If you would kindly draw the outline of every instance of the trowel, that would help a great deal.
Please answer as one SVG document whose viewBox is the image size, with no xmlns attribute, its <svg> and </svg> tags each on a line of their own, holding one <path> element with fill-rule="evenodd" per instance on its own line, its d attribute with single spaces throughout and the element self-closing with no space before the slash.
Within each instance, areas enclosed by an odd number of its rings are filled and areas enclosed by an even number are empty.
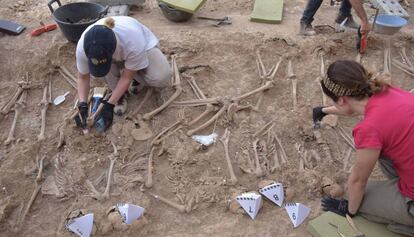
<svg viewBox="0 0 414 237">
<path fill-rule="evenodd" d="M 68 91 L 63 95 L 61 95 L 55 98 L 53 102 L 53 103 L 55 106 L 59 105 L 65 101 L 65 97 L 71 92 L 69 91 Z"/>
</svg>

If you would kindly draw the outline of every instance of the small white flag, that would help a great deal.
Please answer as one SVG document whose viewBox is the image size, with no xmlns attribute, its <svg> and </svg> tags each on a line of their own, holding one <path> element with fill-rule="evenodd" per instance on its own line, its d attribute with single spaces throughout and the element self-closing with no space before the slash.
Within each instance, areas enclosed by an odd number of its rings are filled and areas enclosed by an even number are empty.
<svg viewBox="0 0 414 237">
<path fill-rule="evenodd" d="M 287 203 L 286 205 L 285 203 L 285 208 L 294 226 L 294 228 L 298 227 L 307 217 L 310 213 L 310 208 L 302 204 L 298 203 Z"/>
<path fill-rule="evenodd" d="M 117 206 L 118 211 L 124 223 L 128 224 L 129 225 L 142 216 L 145 210 L 144 208 L 136 205 L 126 203 L 118 203 Z"/>
<path fill-rule="evenodd" d="M 66 223 L 66 228 L 70 231 L 81 237 L 88 237 L 91 235 L 93 226 L 93 221 L 94 217 L 93 214 L 86 214 L 86 215 L 76 218 L 69 220 L 67 224 Z"/>
<path fill-rule="evenodd" d="M 242 207 L 252 219 L 256 219 L 255 218 L 259 211 L 262 205 L 262 199 L 261 195 L 257 194 L 252 192 L 253 193 L 244 193 L 236 197 L 236 199 Z"/>
<path fill-rule="evenodd" d="M 284 194 L 283 185 L 280 183 L 272 183 L 259 190 L 260 193 L 273 202 L 279 206 L 282 207 L 282 206 L 284 199 Z"/>
</svg>

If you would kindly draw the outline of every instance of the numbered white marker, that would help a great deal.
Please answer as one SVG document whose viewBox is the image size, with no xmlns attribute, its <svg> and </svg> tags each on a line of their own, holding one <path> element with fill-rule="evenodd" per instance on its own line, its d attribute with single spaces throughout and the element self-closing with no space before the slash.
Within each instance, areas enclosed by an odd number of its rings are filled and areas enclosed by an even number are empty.
<svg viewBox="0 0 414 237">
<path fill-rule="evenodd" d="M 118 213 L 119 213 L 124 223 L 128 224 L 129 225 L 142 216 L 145 210 L 144 208 L 136 205 L 126 203 L 118 203 L 117 206 Z"/>
<path fill-rule="evenodd" d="M 91 234 L 93 226 L 93 221 L 94 217 L 93 214 L 87 214 L 85 215 L 71 220 L 65 225 L 68 230 L 81 237 L 89 237 Z"/>
<path fill-rule="evenodd" d="M 284 194 L 283 185 L 280 183 L 272 183 L 259 190 L 260 193 L 273 202 L 279 206 L 282 207 L 282 206 L 284 199 Z"/>
<path fill-rule="evenodd" d="M 294 226 L 294 228 L 298 227 L 306 218 L 310 213 L 310 208 L 302 204 L 298 203 L 287 203 L 286 205 L 285 203 L 285 208 Z"/>
<path fill-rule="evenodd" d="M 254 193 L 244 193 L 236 197 L 236 199 L 242 207 L 252 219 L 256 219 L 255 218 L 259 211 L 262 205 L 262 199 L 261 195 Z"/>
</svg>

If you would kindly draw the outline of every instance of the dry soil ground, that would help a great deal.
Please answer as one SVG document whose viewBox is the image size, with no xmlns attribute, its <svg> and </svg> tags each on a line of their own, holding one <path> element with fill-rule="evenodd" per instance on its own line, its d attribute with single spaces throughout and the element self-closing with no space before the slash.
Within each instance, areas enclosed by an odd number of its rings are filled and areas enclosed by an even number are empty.
<svg viewBox="0 0 414 237">
<path fill-rule="evenodd" d="M 329 27 L 318 28 L 318 36 L 306 38 L 298 35 L 298 22 L 306 0 L 285 1 L 284 20 L 280 26 L 254 23 L 248 21 L 254 0 L 208 0 L 198 14 L 212 16 L 231 15 L 234 24 L 218 28 L 212 27 L 209 22 L 194 18 L 188 22 L 179 24 L 170 22 L 164 18 L 154 0 L 150 0 L 141 8 L 134 9 L 131 14 L 151 29 L 161 39 L 161 47 L 166 56 L 177 55 L 177 65 L 184 71 L 182 85 L 184 89 L 178 100 L 196 99 L 187 81 L 191 75 L 208 97 L 237 96 L 260 86 L 254 53 L 260 50 L 265 66 L 269 68 L 284 57 L 275 78 L 275 86 L 265 93 L 263 102 L 258 111 L 247 110 L 238 112 L 232 121 L 226 116 L 221 116 L 214 124 L 199 132 L 203 134 L 217 133 L 221 136 L 227 128 L 231 130 L 229 151 L 238 181 L 234 187 L 227 183 L 229 176 L 222 143 L 217 142 L 206 150 L 200 150 L 186 133 L 190 128 L 184 123 L 183 128 L 165 140 L 163 144 L 164 154 L 154 156 L 153 186 L 150 190 L 143 186 L 147 176 L 148 153 L 151 149 L 150 141 L 134 141 L 130 132 L 136 125 L 125 117 L 116 117 L 114 127 L 102 136 L 92 133 L 86 136 L 70 125 L 65 129 L 66 145 L 56 149 L 59 137 L 57 129 L 73 105 L 76 93 L 57 71 L 55 66 L 65 66 L 75 75 L 75 45 L 66 41 L 59 29 L 32 39 L 26 34 L 41 21 L 49 24 L 53 21 L 44 1 L 28 0 L 14 1 L 0 0 L 0 17 L 27 25 L 29 29 L 20 36 L 0 36 L 0 104 L 4 105 L 16 89 L 17 85 L 27 74 L 33 88 L 28 91 L 26 105 L 17 122 L 14 143 L 4 145 L 14 117 L 13 110 L 0 121 L 0 188 L 0 236 L 71 236 L 62 226 L 70 212 L 81 209 L 95 214 L 95 236 L 241 236 L 310 236 L 306 231 L 307 221 L 320 214 L 321 184 L 325 177 L 344 185 L 354 157 L 346 165 L 344 158 L 350 148 L 338 134 L 338 130 L 325 125 L 321 131 L 332 155 L 332 160 L 328 160 L 321 145 L 314 138 L 311 120 L 311 108 L 323 102 L 317 81 L 320 71 L 320 62 L 315 49 L 321 47 L 326 51 L 326 65 L 337 59 L 354 59 L 356 55 L 355 45 L 356 31 L 336 33 Z M 260 181 L 265 178 L 283 183 L 294 194 L 289 201 L 304 203 L 312 209 L 310 216 L 299 228 L 294 229 L 284 210 L 266 201 L 254 222 L 242 212 L 229 210 L 229 201 L 238 193 L 257 190 Z M 123 226 L 111 226 L 105 211 L 118 202 L 130 202 L 146 207 L 145 222 L 127 229 Z M 169 107 L 147 123 L 155 134 L 180 119 L 189 121 L 202 112 L 205 108 Z M 71 91 L 65 103 L 59 106 L 49 106 L 47 111 L 46 140 L 37 142 L 41 121 L 39 104 L 44 86 L 51 79 L 53 97 Z M 275 123 L 268 136 L 261 136 L 259 142 L 259 158 L 266 175 L 260 178 L 242 171 L 253 158 L 253 134 L 272 119 Z M 373 71 L 382 72 L 384 36 L 371 34 L 367 51 L 362 63 Z M 110 140 L 119 148 L 120 157 L 115 162 L 109 200 L 100 201 L 92 198 L 85 181 L 91 180 L 99 191 L 104 191 L 112 148 Z M 397 44 L 406 46 L 409 56 L 414 56 L 414 25 L 410 24 L 392 39 L 392 57 L 401 61 Z M 272 135 L 277 135 L 286 151 L 288 161 L 272 172 L 268 172 L 269 165 L 273 165 Z M 39 183 L 43 187 L 23 221 L 21 220 L 33 191 L 37 172 L 36 159 L 46 155 L 42 179 Z M 139 113 L 146 113 L 160 105 L 173 93 L 173 89 L 164 89 L 154 94 Z M 315 25 L 332 24 L 337 10 L 326 2 L 317 14 Z M 291 81 L 287 79 L 287 59 L 292 60 L 298 86 L 298 108 L 293 111 Z M 182 213 L 153 198 L 150 193 L 157 194 L 178 203 L 194 203 L 191 213 Z M 304 170 L 300 170 L 300 155 L 296 148 L 297 144 L 318 152 L 323 160 L 310 159 Z M 413 89 L 413 78 L 392 67 L 393 83 L 405 89 Z M 339 118 L 339 125 L 350 135 L 353 124 L 361 118 Z M 129 112 L 138 105 L 144 95 L 129 96 Z M 258 96 L 241 101 L 243 105 L 256 103 Z M 382 178 L 377 169 L 371 178 Z"/>
</svg>

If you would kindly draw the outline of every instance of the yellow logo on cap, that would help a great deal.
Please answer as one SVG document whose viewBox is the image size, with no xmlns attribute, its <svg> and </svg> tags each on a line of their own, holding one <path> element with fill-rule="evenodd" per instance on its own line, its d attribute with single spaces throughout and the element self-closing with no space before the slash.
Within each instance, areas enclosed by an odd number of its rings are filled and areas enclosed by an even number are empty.
<svg viewBox="0 0 414 237">
<path fill-rule="evenodd" d="M 107 61 L 107 59 L 103 59 L 99 60 L 95 58 L 92 58 L 91 60 L 92 64 L 97 65 L 101 64 L 105 64 Z"/>
</svg>

